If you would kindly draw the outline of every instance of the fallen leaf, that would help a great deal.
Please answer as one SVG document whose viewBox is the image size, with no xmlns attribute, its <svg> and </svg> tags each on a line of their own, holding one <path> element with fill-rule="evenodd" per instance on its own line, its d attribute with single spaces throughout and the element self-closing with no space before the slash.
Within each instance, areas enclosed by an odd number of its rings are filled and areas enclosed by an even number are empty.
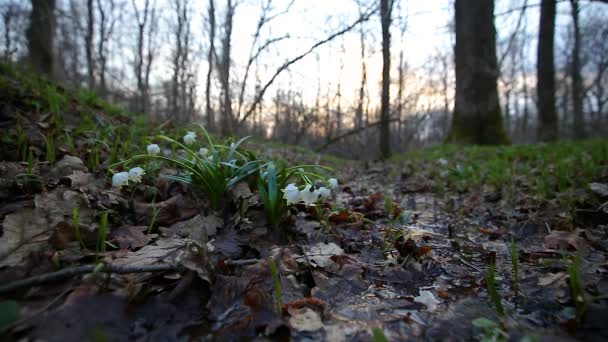
<svg viewBox="0 0 608 342">
<path fill-rule="evenodd" d="M 144 266 L 156 264 L 160 262 L 169 263 L 174 263 L 180 257 L 183 252 L 188 240 L 176 238 L 165 238 L 157 240 L 154 244 L 147 245 L 137 251 L 128 253 L 116 259 L 112 260 L 112 264 L 117 265 Z"/>
<path fill-rule="evenodd" d="M 189 238 L 203 244 L 207 242 L 209 236 L 214 236 L 217 232 L 217 228 L 223 226 L 223 220 L 213 215 L 202 217 L 201 215 L 197 215 L 189 220 L 179 222 L 174 224 L 168 228 L 162 228 L 161 231 L 165 233 L 171 233 L 183 238 Z"/>
<path fill-rule="evenodd" d="M 544 244 L 545 248 L 549 249 L 564 250 L 578 250 L 586 244 L 584 237 L 581 235 L 584 231 L 581 229 L 577 229 L 571 232 L 554 230 L 544 238 Z"/>
<path fill-rule="evenodd" d="M 144 233 L 149 228 L 146 226 L 122 226 L 112 230 L 109 236 L 110 241 L 115 242 L 122 249 L 128 249 L 132 250 L 140 248 L 144 246 L 152 240 L 150 235 Z"/>
<path fill-rule="evenodd" d="M 290 314 L 289 323 L 290 327 L 297 331 L 310 332 L 316 331 L 323 328 L 323 323 L 320 314 L 307 307 L 301 308 L 289 308 L 288 313 Z"/>
<path fill-rule="evenodd" d="M 556 282 L 561 279 L 565 279 L 566 273 L 564 272 L 559 272 L 555 273 L 549 273 L 541 277 L 539 277 L 538 284 L 540 286 L 548 286 Z"/>
<path fill-rule="evenodd" d="M 414 302 L 420 303 L 425 305 L 428 311 L 434 311 L 439 303 L 441 303 L 441 301 L 437 300 L 431 292 L 427 290 L 421 290 L 419 296 L 414 297 Z"/>
<path fill-rule="evenodd" d="M 315 264 L 320 267 L 324 268 L 329 266 L 333 261 L 331 258 L 332 256 L 341 255 L 345 252 L 337 245 L 333 243 L 327 243 L 320 242 L 313 246 L 308 249 L 306 256 L 310 262 Z M 305 262 L 306 260 L 304 256 L 301 256 L 297 258 L 301 262 Z"/>
<path fill-rule="evenodd" d="M 9 266 L 14 266 L 20 264 L 30 253 L 38 251 L 46 246 L 48 238 L 52 235 L 53 228 L 44 216 L 40 214 L 40 211 L 35 209 L 25 209 L 18 212 L 7 215 L 2 222 L 3 234 L 0 238 L 0 267 Z"/>
<path fill-rule="evenodd" d="M 62 222 L 70 220 L 74 208 L 79 207 L 79 221 L 86 225 L 94 221 L 94 211 L 89 208 L 88 201 L 82 194 L 60 187 L 49 193 L 36 194 L 34 201 L 35 209 L 26 209 L 7 215 L 2 223 L 4 233 L 0 238 L 0 266 L 11 266 L 21 263 L 30 253 L 40 251 L 45 247 L 56 226 Z"/>
<path fill-rule="evenodd" d="M 345 210 L 337 213 L 334 213 L 329 216 L 329 220 L 332 222 L 336 223 L 340 223 L 349 222 L 351 219 L 351 213 Z"/>
<path fill-rule="evenodd" d="M 137 223 L 141 225 L 149 225 L 154 214 L 154 207 L 158 212 L 155 221 L 157 225 L 161 225 L 168 226 L 180 221 L 194 217 L 200 211 L 195 205 L 194 201 L 183 195 L 179 194 L 165 201 L 156 203 L 134 202 L 134 209 L 137 216 Z"/>
</svg>

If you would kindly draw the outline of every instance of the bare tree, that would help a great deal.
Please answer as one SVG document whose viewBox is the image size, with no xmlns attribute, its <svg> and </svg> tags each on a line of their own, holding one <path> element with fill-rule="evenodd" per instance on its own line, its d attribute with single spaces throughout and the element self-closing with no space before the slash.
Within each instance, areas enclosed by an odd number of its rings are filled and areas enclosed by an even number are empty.
<svg viewBox="0 0 608 342">
<path fill-rule="evenodd" d="M 137 22 L 137 32 L 136 55 L 134 63 L 134 71 L 137 83 L 137 91 L 138 95 L 136 101 L 136 111 L 147 113 L 148 109 L 149 95 L 149 74 L 153 58 L 153 53 L 151 44 L 155 30 L 154 26 L 154 5 L 150 6 L 150 0 L 145 0 L 143 9 L 139 10 L 135 0 L 132 0 L 133 7 Z M 146 34 L 149 40 L 146 45 Z M 147 55 L 146 53 L 147 46 Z"/>
<path fill-rule="evenodd" d="M 215 7 L 214 0 L 209 0 L 208 9 L 208 19 L 209 41 L 209 49 L 207 57 L 208 69 L 206 79 L 205 96 L 206 104 L 206 108 L 207 130 L 214 130 L 215 125 L 214 110 L 211 101 L 211 81 L 215 62 L 214 57 L 216 53 L 215 50 L 215 32 L 216 28 L 215 13 Z"/>
<path fill-rule="evenodd" d="M 18 5 L 14 2 L 11 1 L 6 4 L 2 10 L 2 19 L 4 30 L 4 50 L 3 57 L 8 60 L 13 53 L 15 52 L 15 48 L 13 46 L 13 24 L 18 14 L 19 10 Z"/>
<path fill-rule="evenodd" d="M 292 65 L 307 56 L 318 48 L 330 42 L 336 38 L 352 30 L 362 22 L 367 21 L 376 11 L 375 7 L 369 10 L 357 20 L 353 23 L 345 28 L 330 35 L 324 39 L 314 44 L 304 52 L 289 60 L 284 63 L 274 72 L 270 78 L 260 89 L 245 114 L 241 119 L 240 122 L 244 122 L 255 110 L 262 100 L 266 91 L 274 82 L 278 76 Z"/>
<path fill-rule="evenodd" d="M 108 49 L 107 44 L 113 32 L 116 20 L 115 13 L 115 0 L 97 0 L 97 9 L 99 13 L 99 28 L 98 35 L 99 35 L 97 51 L 97 57 L 99 69 L 99 82 L 100 80 L 99 90 L 103 97 L 107 91 L 107 85 L 106 74 L 108 58 L 107 57 Z M 106 3 L 109 8 L 106 8 Z"/>
<path fill-rule="evenodd" d="M 383 58 L 382 81 L 381 103 L 380 122 L 381 122 L 379 131 L 380 137 L 380 150 L 382 158 L 385 159 L 389 158 L 391 153 L 390 148 L 390 62 L 390 35 L 391 15 L 393 4 L 393 0 L 380 0 L 380 10 L 382 33 L 382 52 Z"/>
<path fill-rule="evenodd" d="M 224 21 L 224 33 L 222 39 L 222 51 L 221 60 L 219 65 L 220 77 L 220 81 L 222 89 L 220 108 L 222 116 L 221 121 L 221 135 L 228 136 L 233 133 L 233 115 L 230 84 L 230 67 L 231 45 L 233 21 L 235 10 L 235 4 L 233 4 L 232 0 L 227 0 L 226 7 L 226 15 Z"/>
<path fill-rule="evenodd" d="M 537 134 L 537 138 L 542 141 L 552 141 L 557 139 L 557 115 L 555 107 L 555 78 L 554 55 L 554 38 L 556 5 L 555 0 L 542 0 L 541 8 L 538 43 L 537 56 L 537 84 L 538 110 L 539 120 Z"/>
<path fill-rule="evenodd" d="M 30 25 L 26 33 L 28 41 L 29 57 L 29 62 L 33 69 L 37 71 L 45 74 L 50 77 L 54 77 L 54 54 L 53 47 L 55 32 L 56 21 L 55 10 L 55 0 L 31 0 L 32 10 L 30 20 Z"/>
<path fill-rule="evenodd" d="M 358 98 L 357 107 L 355 113 L 355 128 L 360 128 L 363 124 L 363 120 L 364 104 L 366 92 L 367 82 L 366 46 L 365 41 L 365 35 L 364 22 L 359 23 L 360 52 L 361 64 L 361 81 L 358 94 Z M 363 8 L 362 4 L 360 0 L 358 0 L 357 2 L 360 18 L 363 14 Z"/>
<path fill-rule="evenodd" d="M 262 0 L 262 5 L 260 17 L 257 23 L 252 42 L 243 78 L 241 82 L 236 115 L 236 119 L 239 119 L 241 115 L 244 102 L 245 89 L 251 67 L 257 60 L 264 51 L 274 44 L 284 39 L 290 38 L 288 34 L 282 36 L 270 38 L 263 44 L 259 44 L 262 29 L 274 19 L 288 12 L 295 0 L 291 0 L 283 11 L 275 14 L 271 14 L 272 6 L 272 0 Z"/>
<path fill-rule="evenodd" d="M 499 144 L 508 142 L 508 138 L 504 129 L 498 96 L 497 85 L 498 68 L 496 53 L 496 42 L 493 12 L 494 8 L 494 0 L 455 0 L 455 9 L 456 38 L 455 51 L 456 93 L 454 111 L 448 141 L 462 143 L 487 144 Z"/>
<path fill-rule="evenodd" d="M 93 90 L 95 86 L 95 73 L 94 50 L 94 25 L 95 27 L 94 18 L 94 7 L 93 0 L 87 0 L 87 14 L 85 40 L 85 52 L 87 63 L 87 81 L 89 89 Z"/>
<path fill-rule="evenodd" d="M 570 67 L 570 75 L 572 83 L 571 87 L 573 108 L 574 128 L 574 137 L 580 139 L 585 137 L 585 128 L 583 108 L 583 85 L 581 71 L 580 51 L 581 49 L 581 35 L 579 23 L 579 0 L 570 0 L 573 29 L 572 59 Z"/>
</svg>

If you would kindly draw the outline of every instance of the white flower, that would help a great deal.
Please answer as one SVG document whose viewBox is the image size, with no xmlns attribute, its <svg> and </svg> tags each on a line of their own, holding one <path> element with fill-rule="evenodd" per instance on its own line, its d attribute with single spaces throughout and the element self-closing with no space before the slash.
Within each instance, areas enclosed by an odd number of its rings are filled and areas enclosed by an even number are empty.
<svg viewBox="0 0 608 342">
<path fill-rule="evenodd" d="M 206 148 L 200 148 L 199 150 L 199 154 L 203 156 L 204 157 L 206 157 L 209 152 L 210 151 Z"/>
<path fill-rule="evenodd" d="M 118 172 L 120 173 L 115 173 L 112 177 L 112 186 L 117 187 L 121 187 L 128 184 L 129 178 L 129 173 L 127 172 Z"/>
<path fill-rule="evenodd" d="M 331 196 L 331 191 L 330 189 L 323 187 L 321 187 L 316 190 L 316 191 L 321 198 L 324 199 L 329 199 Z"/>
<path fill-rule="evenodd" d="M 190 145 L 196 142 L 196 133 L 190 131 L 186 133 L 186 134 L 183 138 L 183 140 L 186 145 Z"/>
<path fill-rule="evenodd" d="M 147 147 L 147 153 L 150 155 L 156 155 L 160 154 L 161 151 L 159 146 L 156 144 L 149 144 Z"/>
<path fill-rule="evenodd" d="M 299 200 L 299 191 L 297 186 L 293 183 L 290 183 L 292 184 L 288 184 L 284 189 L 281 190 L 285 193 L 284 194 L 283 198 L 287 200 L 287 204 L 297 203 Z"/>
<path fill-rule="evenodd" d="M 317 199 L 318 199 L 319 193 L 318 192 L 311 189 L 311 185 L 307 184 L 304 189 L 299 192 L 299 199 L 309 205 L 316 203 Z"/>
<path fill-rule="evenodd" d="M 143 169 L 140 167 L 136 167 L 129 170 L 128 175 L 129 180 L 130 180 L 137 183 L 142 181 L 142 177 L 145 173 L 144 169 Z"/>
<path fill-rule="evenodd" d="M 328 178 L 328 185 L 330 189 L 335 189 L 338 185 L 338 180 L 334 178 L 330 178 L 329 180 Z"/>
</svg>

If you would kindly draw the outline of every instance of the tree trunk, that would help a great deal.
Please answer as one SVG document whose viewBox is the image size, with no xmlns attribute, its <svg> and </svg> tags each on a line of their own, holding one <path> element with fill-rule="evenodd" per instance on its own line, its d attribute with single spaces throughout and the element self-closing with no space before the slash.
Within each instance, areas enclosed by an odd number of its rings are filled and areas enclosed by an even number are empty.
<svg viewBox="0 0 608 342">
<path fill-rule="evenodd" d="M 381 0 L 380 4 L 380 8 L 382 32 L 382 52 L 383 58 L 382 81 L 380 124 L 380 150 L 382 159 L 386 159 L 390 157 L 391 153 L 390 148 L 390 68 L 390 33 L 391 13 L 393 2 L 392 0 Z"/>
<path fill-rule="evenodd" d="M 87 79 L 88 89 L 93 90 L 95 86 L 95 72 L 93 40 L 94 38 L 94 13 L 93 0 L 87 0 L 87 27 L 85 35 L 85 51 L 87 62 L 87 73 L 88 77 Z"/>
<path fill-rule="evenodd" d="M 542 0 L 541 8 L 538 43 L 537 56 L 537 82 L 538 112 L 539 120 L 538 125 L 537 138 L 541 141 L 553 141 L 557 139 L 557 116 L 555 104 L 555 81 L 554 58 L 554 37 L 556 6 L 555 0 Z"/>
<path fill-rule="evenodd" d="M 215 125 L 215 121 L 213 109 L 211 102 L 211 82 L 213 71 L 214 66 L 215 46 L 215 31 L 216 27 L 215 18 L 215 11 L 214 0 L 209 0 L 208 12 L 209 28 L 209 41 L 210 43 L 207 60 L 208 64 L 208 70 L 206 80 L 205 96 L 206 102 L 206 109 L 207 129 L 213 132 Z"/>
<path fill-rule="evenodd" d="M 496 54 L 495 28 L 493 18 L 494 2 L 490 0 L 455 0 L 455 23 L 456 29 L 455 62 L 456 87 L 455 102 L 451 128 L 448 137 L 448 142 L 475 144 L 503 144 L 509 142 L 503 123 L 497 89 L 498 68 Z"/>
<path fill-rule="evenodd" d="M 35 71 L 46 74 L 49 77 L 53 78 L 53 71 L 54 61 L 53 46 L 56 22 L 55 17 L 55 0 L 31 0 L 32 9 L 30 23 L 26 33 L 28 42 L 29 57 L 29 63 Z"/>
<path fill-rule="evenodd" d="M 230 84 L 230 63 L 231 45 L 232 23 L 233 25 L 234 8 L 232 0 L 227 0 L 227 5 L 225 21 L 225 29 L 224 36 L 222 40 L 222 51 L 221 72 L 220 79 L 222 86 L 221 112 L 222 117 L 221 124 L 221 135 L 228 136 L 233 133 L 233 119 Z"/>
<path fill-rule="evenodd" d="M 574 137 L 577 139 L 581 139 L 585 137 L 584 116 L 583 109 L 582 82 L 580 56 L 580 48 L 581 44 L 580 40 L 581 36 L 579 24 L 579 4 L 578 0 L 570 0 L 571 6 L 571 11 L 574 33 L 574 41 L 572 49 L 571 80 L 572 78 L 572 93 L 574 124 Z"/>
</svg>

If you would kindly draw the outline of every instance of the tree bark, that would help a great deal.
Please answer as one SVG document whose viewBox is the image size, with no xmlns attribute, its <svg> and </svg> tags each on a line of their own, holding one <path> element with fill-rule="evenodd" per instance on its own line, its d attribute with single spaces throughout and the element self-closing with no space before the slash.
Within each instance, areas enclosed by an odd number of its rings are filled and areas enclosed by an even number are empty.
<svg viewBox="0 0 608 342">
<path fill-rule="evenodd" d="M 555 80 L 554 57 L 554 38 L 556 5 L 555 0 L 542 0 L 541 8 L 538 43 L 537 56 L 537 84 L 538 110 L 539 121 L 538 123 L 537 138 L 541 141 L 553 141 L 557 139 L 557 116 L 555 104 Z"/>
<path fill-rule="evenodd" d="M 94 9 L 93 0 L 87 0 L 87 27 L 85 35 L 85 51 L 87 62 L 87 73 L 88 77 L 87 79 L 88 89 L 93 90 L 95 86 L 95 76 L 94 49 L 93 45 L 94 35 Z"/>
<path fill-rule="evenodd" d="M 230 66 L 231 44 L 231 39 L 234 11 L 234 6 L 231 0 L 227 0 L 227 4 L 225 22 L 224 35 L 222 39 L 222 55 L 220 79 L 222 87 L 221 108 L 221 113 L 222 117 L 221 122 L 221 135 L 228 136 L 233 133 L 233 119 L 230 84 Z"/>
<path fill-rule="evenodd" d="M 55 10 L 55 0 L 31 0 L 32 9 L 31 13 L 30 24 L 26 33 L 28 44 L 29 55 L 28 56 L 31 67 L 36 71 L 45 74 L 50 78 L 54 78 L 54 58 L 53 47 L 56 23 Z"/>
<path fill-rule="evenodd" d="M 579 22 L 579 4 L 578 0 L 570 0 L 571 6 L 571 14 L 573 23 L 574 39 L 572 50 L 572 57 L 571 70 L 573 111 L 574 131 L 574 137 L 577 139 L 581 139 L 585 137 L 584 115 L 583 108 L 583 89 L 581 71 L 580 53 L 581 49 L 581 36 Z"/>
<path fill-rule="evenodd" d="M 498 97 L 497 86 L 498 67 L 496 53 L 496 35 L 493 18 L 494 2 L 490 0 L 455 0 L 455 23 L 456 29 L 455 62 L 456 87 L 455 102 L 451 128 L 448 137 L 448 142 L 475 144 L 503 144 L 509 142 L 504 126 Z"/>
<path fill-rule="evenodd" d="M 391 14 L 393 2 L 392 0 L 381 0 L 380 4 L 380 8 L 382 32 L 382 54 L 383 58 L 382 81 L 380 124 L 380 150 L 382 159 L 386 159 L 390 157 L 391 153 L 390 148 L 390 66 L 390 32 Z"/>
<path fill-rule="evenodd" d="M 216 27 L 215 16 L 215 11 L 214 0 L 209 0 L 208 10 L 209 30 L 209 42 L 210 44 L 207 58 L 208 66 L 208 70 L 206 80 L 205 96 L 206 102 L 206 113 L 207 129 L 213 132 L 215 125 L 215 121 L 213 108 L 211 102 L 211 81 L 214 67 L 215 45 L 215 31 Z"/>
</svg>

